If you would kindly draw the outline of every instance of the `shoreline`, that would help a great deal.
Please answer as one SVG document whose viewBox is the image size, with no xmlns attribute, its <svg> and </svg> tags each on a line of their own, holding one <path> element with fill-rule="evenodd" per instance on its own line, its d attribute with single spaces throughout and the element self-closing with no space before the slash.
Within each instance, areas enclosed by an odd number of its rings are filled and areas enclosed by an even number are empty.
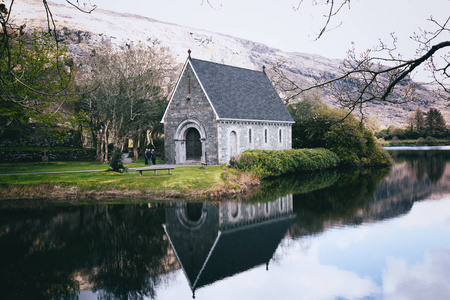
<svg viewBox="0 0 450 300">
<path fill-rule="evenodd" d="M 238 172 L 228 173 L 225 169 L 218 181 L 211 182 L 209 186 L 186 189 L 181 180 L 180 187 L 174 186 L 166 188 L 159 186 L 152 189 L 140 186 L 132 186 L 127 184 L 115 187 L 116 186 L 98 184 L 87 187 L 79 184 L 68 184 L 43 180 L 34 184 L 15 184 L 0 186 L 0 207 L 15 207 L 32 205 L 39 203 L 51 205 L 65 205 L 111 203 L 135 202 L 182 201 L 218 201 L 238 196 L 246 198 L 261 184 L 259 179 L 248 173 Z M 130 178 L 130 180 L 144 180 L 151 186 L 153 180 L 168 179 L 176 179 L 171 175 L 149 176 Z M 68 173 L 97 172 L 99 170 L 78 170 L 74 171 L 32 172 L 26 174 L 37 175 Z M 20 175 L 18 173 L 10 173 L 6 176 Z M 124 176 L 133 175 L 137 173 L 132 172 Z M 186 185 L 191 178 L 185 178 Z"/>
<path fill-rule="evenodd" d="M 450 150 L 450 145 L 445 145 L 447 146 L 390 146 L 382 147 L 386 150 L 405 150 L 412 151 L 417 150 L 415 151 L 424 150 Z"/>
<path fill-rule="evenodd" d="M 43 205 L 80 205 L 87 204 L 91 205 L 107 203 L 113 204 L 150 202 L 169 202 L 186 201 L 190 202 L 205 201 L 219 201 L 232 199 L 237 196 L 247 198 L 257 189 L 259 185 L 252 185 L 242 189 L 229 189 L 218 191 L 194 191 L 187 193 L 174 190 L 166 190 L 160 191 L 150 190 L 146 191 L 136 190 L 119 190 L 97 191 L 78 191 L 75 187 L 67 188 L 55 187 L 53 192 L 47 193 L 41 193 L 41 191 L 20 193 L 15 195 L 10 195 L 0 201 L 0 208 L 7 208 L 29 206 L 35 204 L 40 206 Z M 38 186 L 33 187 L 41 190 Z"/>
</svg>

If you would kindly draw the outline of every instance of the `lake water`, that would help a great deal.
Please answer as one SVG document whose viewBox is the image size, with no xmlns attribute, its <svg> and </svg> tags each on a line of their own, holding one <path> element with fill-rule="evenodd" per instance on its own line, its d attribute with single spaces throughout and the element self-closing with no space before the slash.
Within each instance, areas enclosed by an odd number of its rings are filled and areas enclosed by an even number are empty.
<svg viewBox="0 0 450 300">
<path fill-rule="evenodd" d="M 282 178 L 268 182 L 250 200 L 213 203 L 151 203 L 127 205 L 96 205 L 0 209 L 0 299 L 193 299 L 354 299 L 450 299 L 450 151 L 392 151 L 396 162 L 391 170 L 370 170 L 346 172 L 329 172 Z"/>
</svg>

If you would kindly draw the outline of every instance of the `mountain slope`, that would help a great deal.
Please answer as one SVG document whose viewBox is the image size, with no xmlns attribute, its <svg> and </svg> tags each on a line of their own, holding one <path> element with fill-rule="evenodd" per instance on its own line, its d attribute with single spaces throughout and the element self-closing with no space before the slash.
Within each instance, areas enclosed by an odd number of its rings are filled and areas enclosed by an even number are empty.
<svg viewBox="0 0 450 300">
<path fill-rule="evenodd" d="M 312 83 L 312 77 L 326 72 L 332 75 L 336 74 L 340 61 L 328 59 L 317 55 L 301 53 L 289 53 L 247 40 L 210 32 L 162 22 L 149 18 L 131 14 L 125 14 L 97 9 L 90 14 L 82 13 L 71 7 L 50 3 L 50 7 L 61 39 L 69 45 L 69 49 L 77 56 L 86 55 L 91 49 L 104 45 L 122 45 L 140 42 L 149 43 L 157 40 L 163 45 L 169 47 L 178 63 L 183 63 L 187 56 L 187 50 L 191 48 L 193 57 L 201 59 L 257 70 L 264 65 L 269 68 L 281 61 L 285 62 L 284 71 L 298 82 L 307 83 Z M 434 97 L 432 92 L 423 85 L 417 92 L 421 101 L 401 106 L 397 106 L 380 104 L 370 105 L 367 111 L 368 115 L 377 119 L 381 126 L 398 125 L 405 123 L 408 115 L 416 109 L 420 108 L 425 111 L 432 107 L 441 110 L 447 120 L 450 120 L 450 112 L 446 109 L 447 103 L 438 98 Z M 13 12 L 14 21 L 18 23 L 26 23 L 28 30 L 45 28 L 47 23 L 46 16 L 41 0 L 24 0 L 14 3 Z"/>
</svg>

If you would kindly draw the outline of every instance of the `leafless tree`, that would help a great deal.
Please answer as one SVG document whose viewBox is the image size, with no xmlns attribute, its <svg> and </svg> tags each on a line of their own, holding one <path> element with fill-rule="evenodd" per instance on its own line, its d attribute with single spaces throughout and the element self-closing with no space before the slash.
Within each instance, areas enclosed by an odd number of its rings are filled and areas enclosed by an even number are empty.
<svg viewBox="0 0 450 300">
<path fill-rule="evenodd" d="M 107 145 L 111 142 L 117 147 L 122 148 L 127 146 L 128 139 L 133 139 L 134 155 L 136 161 L 138 156 L 138 146 L 140 138 L 147 135 L 147 131 L 153 132 L 160 120 L 166 104 L 167 95 L 174 79 L 175 69 L 172 56 L 167 48 L 160 46 L 156 40 L 151 46 L 141 45 L 130 45 L 119 50 L 107 49 L 97 52 L 83 61 L 78 82 L 83 92 L 80 107 L 85 116 L 97 145 L 97 161 L 107 161 L 108 155 Z M 141 146 L 146 146 L 145 138 Z"/>
<path fill-rule="evenodd" d="M 413 36 L 413 40 L 417 42 L 416 56 L 412 58 L 404 58 L 402 54 L 398 52 L 396 36 L 392 35 L 392 43 L 389 45 L 381 41 L 379 45 L 373 49 L 360 54 L 356 53 L 355 49 L 350 49 L 339 71 L 339 76 L 332 76 L 328 73 L 321 76 L 317 76 L 316 81 L 313 85 L 303 85 L 289 78 L 283 70 L 283 61 L 273 67 L 274 77 L 282 91 L 287 95 L 286 101 L 288 103 L 303 93 L 314 89 L 321 88 L 341 106 L 352 112 L 358 111 L 364 117 L 364 109 L 368 103 L 377 101 L 401 104 L 413 99 L 414 95 L 415 85 L 411 78 L 412 73 L 419 68 L 426 67 L 446 94 L 442 95 L 448 99 L 450 90 L 450 40 L 449 36 L 450 30 L 450 17 L 443 21 L 435 20 L 432 16 L 429 20 L 435 29 L 431 31 L 421 30 Z M 314 4 L 328 6 L 328 12 L 325 18 L 325 22 L 316 39 L 320 39 L 329 29 L 330 21 L 337 16 L 344 6 L 350 5 L 350 0 L 325 0 L 321 1 L 313 0 Z M 300 10 L 305 0 L 301 0 L 296 8 Z"/>
</svg>

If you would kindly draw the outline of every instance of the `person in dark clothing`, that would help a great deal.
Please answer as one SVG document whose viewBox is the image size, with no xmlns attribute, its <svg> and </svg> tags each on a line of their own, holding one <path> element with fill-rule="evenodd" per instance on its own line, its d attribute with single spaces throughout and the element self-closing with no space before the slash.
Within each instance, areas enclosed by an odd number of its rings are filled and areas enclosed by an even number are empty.
<svg viewBox="0 0 450 300">
<path fill-rule="evenodd" d="M 145 153 L 144 157 L 145 155 L 145 165 L 149 165 L 150 163 L 151 155 L 151 151 L 148 149 L 146 149 Z"/>
<path fill-rule="evenodd" d="M 156 165 L 156 154 L 155 149 L 152 149 L 150 153 L 151 153 L 151 160 L 153 165 Z"/>
</svg>

